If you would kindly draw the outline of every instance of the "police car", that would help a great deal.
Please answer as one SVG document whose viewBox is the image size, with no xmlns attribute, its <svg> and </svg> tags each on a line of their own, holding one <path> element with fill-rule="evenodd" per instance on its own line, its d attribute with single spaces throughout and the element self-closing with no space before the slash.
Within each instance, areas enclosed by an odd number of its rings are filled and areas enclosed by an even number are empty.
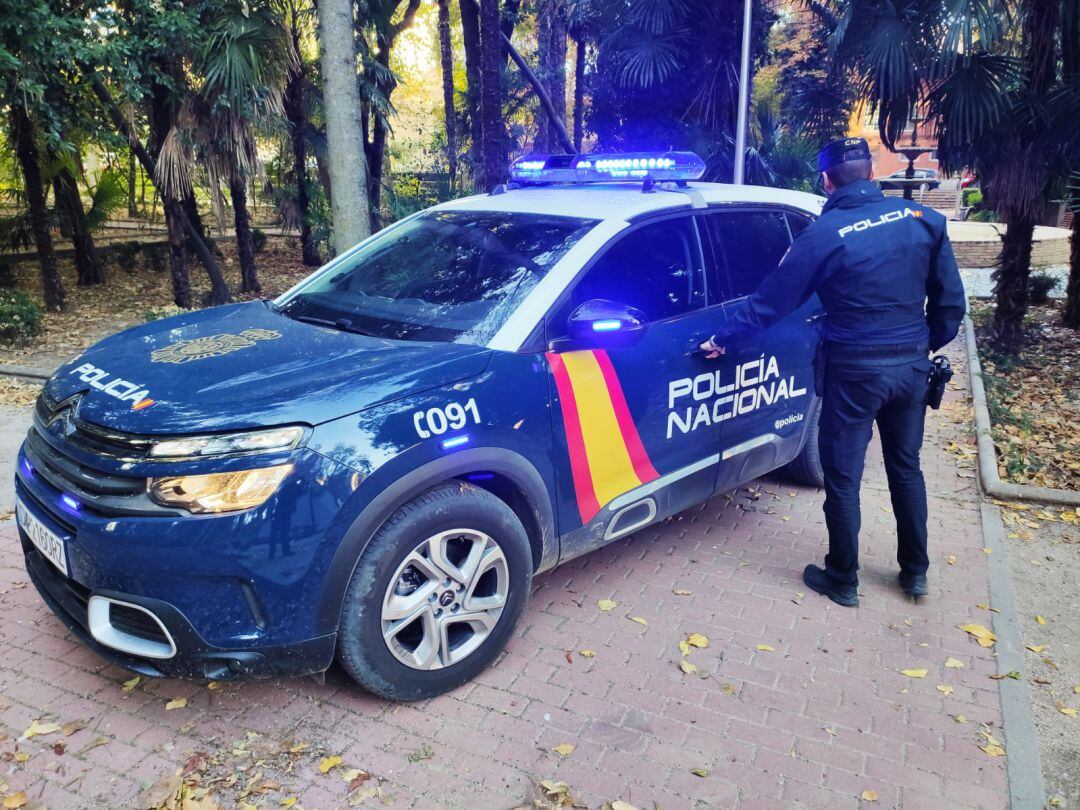
<svg viewBox="0 0 1080 810">
<path fill-rule="evenodd" d="M 756 339 L 709 361 L 696 349 L 779 262 L 792 240 L 821 210 L 823 199 L 803 193 L 695 182 L 705 167 L 692 153 L 527 157 L 512 165 L 512 183 L 490 194 L 452 201 L 405 218 L 341 255 L 276 300 L 222 306 L 149 323 L 108 337 L 57 371 L 46 384 L 16 466 L 17 520 L 28 573 L 46 602 L 76 635 L 103 656 L 141 674 L 214 679 L 323 672 L 336 659 L 358 683 L 389 699 L 420 699 L 453 688 L 479 673 L 504 647 L 523 611 L 533 576 L 780 467 L 811 484 L 820 483 L 812 363 L 819 340 L 821 306 L 815 299 Z"/>
</svg>

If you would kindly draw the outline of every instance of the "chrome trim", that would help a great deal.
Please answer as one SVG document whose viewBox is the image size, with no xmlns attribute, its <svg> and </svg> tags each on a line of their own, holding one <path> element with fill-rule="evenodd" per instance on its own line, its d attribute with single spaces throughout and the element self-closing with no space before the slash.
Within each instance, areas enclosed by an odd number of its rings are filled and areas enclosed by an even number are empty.
<svg viewBox="0 0 1080 810">
<path fill-rule="evenodd" d="M 177 652 L 177 647 L 170 633 L 158 617 L 151 611 L 139 605 L 98 595 L 92 595 L 88 601 L 87 612 L 89 632 L 94 639 L 103 645 L 137 656 L 155 659 L 166 659 L 174 657 Z M 133 609 L 150 616 L 168 640 L 168 644 L 141 638 L 117 629 L 111 624 L 110 611 L 113 604 Z"/>
<path fill-rule="evenodd" d="M 613 540 L 631 533 L 651 523 L 657 515 L 657 503 L 650 497 L 635 502 L 618 511 L 609 522 L 604 535 L 604 540 Z M 619 519 L 632 510 L 642 506 L 648 507 L 648 513 L 646 517 L 622 528 L 617 528 Z"/>
<path fill-rule="evenodd" d="M 779 443 L 781 441 L 781 437 L 774 433 L 767 433 L 752 438 L 724 450 L 721 455 L 721 460 L 727 460 L 737 455 L 747 452 L 763 445 Z"/>
<path fill-rule="evenodd" d="M 615 498 L 609 503 L 607 508 L 611 511 L 619 510 L 624 506 L 635 502 L 646 496 L 650 495 L 663 488 L 710 466 L 717 464 L 720 460 L 720 454 L 713 454 L 665 475 L 659 478 L 635 488 Z"/>
</svg>

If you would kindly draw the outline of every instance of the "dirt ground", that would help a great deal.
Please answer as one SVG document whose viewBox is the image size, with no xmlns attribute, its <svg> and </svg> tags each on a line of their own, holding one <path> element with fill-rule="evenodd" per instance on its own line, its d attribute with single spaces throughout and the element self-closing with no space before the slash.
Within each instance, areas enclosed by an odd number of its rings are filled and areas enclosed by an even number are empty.
<svg viewBox="0 0 1080 810">
<path fill-rule="evenodd" d="M 1080 526 L 1060 519 L 1068 510 L 1031 506 L 1022 511 L 1012 507 L 1002 507 L 1008 535 L 1009 558 L 1023 641 L 1028 648 L 1025 655 L 1048 803 L 1052 807 L 1080 809 L 1080 716 L 1063 712 L 1070 709 L 1080 714 L 1080 637 L 1077 630 L 1080 617 Z M 1054 515 L 1056 520 L 1046 521 L 1043 515 Z"/>
</svg>

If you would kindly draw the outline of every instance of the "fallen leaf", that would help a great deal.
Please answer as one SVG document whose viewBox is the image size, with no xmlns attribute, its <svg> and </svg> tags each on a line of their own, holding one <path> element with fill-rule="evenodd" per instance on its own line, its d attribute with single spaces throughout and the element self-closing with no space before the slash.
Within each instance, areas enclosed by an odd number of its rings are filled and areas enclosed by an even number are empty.
<svg viewBox="0 0 1080 810">
<path fill-rule="evenodd" d="M 940 684 L 935 688 L 940 692 L 941 692 L 947 696 L 953 694 L 955 690 L 953 686 L 946 684 Z"/>
<path fill-rule="evenodd" d="M 1074 717 L 1074 718 L 1078 716 L 1078 710 L 1072 707 L 1058 706 L 1058 711 L 1063 714 L 1070 717 Z"/>
<path fill-rule="evenodd" d="M 961 629 L 974 637 L 981 647 L 992 647 L 996 641 L 996 637 L 994 633 L 982 625 L 976 624 L 962 625 Z"/>
<path fill-rule="evenodd" d="M 982 547 L 982 551 L 987 555 L 989 555 L 992 553 L 992 549 L 989 547 Z"/>
<path fill-rule="evenodd" d="M 911 678 L 920 679 L 925 678 L 928 673 L 928 669 L 923 668 L 919 669 L 909 669 L 901 670 L 901 673 L 906 676 Z"/>
<path fill-rule="evenodd" d="M 615 800 L 604 805 L 603 810 L 638 810 L 635 806 L 627 802 L 620 800 Z"/>
<path fill-rule="evenodd" d="M 319 765 L 319 769 L 320 773 L 325 774 L 335 767 L 342 763 L 342 758 L 338 755 L 334 755 L 321 758 Z"/>
<path fill-rule="evenodd" d="M 35 736 L 40 736 L 55 733 L 61 730 L 61 726 L 56 723 L 39 723 L 38 720 L 33 720 L 31 724 L 26 730 L 23 735 L 25 738 L 29 739 Z"/>
<path fill-rule="evenodd" d="M 696 776 L 703 778 L 708 777 L 710 773 L 709 769 L 697 767 L 690 769 L 690 773 Z"/>
<path fill-rule="evenodd" d="M 289 753 L 294 753 L 292 754 L 300 753 L 304 751 L 310 747 L 310 744 L 307 742 L 301 742 L 296 744 L 295 744 L 288 749 Z"/>
<path fill-rule="evenodd" d="M 674 589 L 672 593 L 677 596 L 688 596 L 692 595 L 692 591 L 685 589 L 678 588 Z"/>
<path fill-rule="evenodd" d="M 564 657 L 568 664 L 573 664 L 573 650 L 564 650 Z"/>
<path fill-rule="evenodd" d="M 1045 648 L 1046 650 L 1046 645 L 1026 645 L 1026 649 L 1033 652 L 1037 653 L 1041 653 Z"/>
<path fill-rule="evenodd" d="M 1073 689 L 1074 693 L 1080 694 L 1080 684 L 1078 684 L 1073 686 Z"/>
<path fill-rule="evenodd" d="M 955 722 L 959 724 L 964 724 L 968 722 L 967 718 L 962 714 L 958 714 L 954 716 Z"/>
<path fill-rule="evenodd" d="M 864 790 L 861 795 L 861 799 L 868 802 L 876 802 L 879 797 L 877 792 L 873 790 Z"/>
<path fill-rule="evenodd" d="M 627 617 L 632 621 L 639 624 L 644 626 L 648 626 L 648 622 L 645 618 L 639 617 Z"/>
<path fill-rule="evenodd" d="M 679 649 L 682 655 L 685 656 L 689 655 L 691 652 L 691 648 L 689 644 L 686 640 L 680 640 L 678 644 Z"/>
<path fill-rule="evenodd" d="M 587 658 L 594 658 L 596 655 L 595 651 L 589 649 L 579 650 L 581 656 Z"/>
<path fill-rule="evenodd" d="M 951 566 L 955 566 L 957 561 L 956 555 L 948 555 L 946 559 L 947 564 Z"/>
<path fill-rule="evenodd" d="M 679 663 L 679 668 L 686 674 L 696 674 L 698 671 L 698 667 L 685 659 L 682 659 Z"/>
<path fill-rule="evenodd" d="M 294 796 L 291 796 L 281 800 L 281 806 L 286 808 L 291 807 L 298 802 L 298 797 Z"/>
<path fill-rule="evenodd" d="M 23 790 L 6 797 L 3 801 L 3 807 L 7 810 L 16 810 L 27 804 L 28 800 L 27 794 Z"/>
<path fill-rule="evenodd" d="M 990 743 L 978 747 L 991 757 L 999 757 L 1005 755 L 1005 750 L 1000 745 Z"/>
<path fill-rule="evenodd" d="M 14 759 L 19 763 L 24 763 L 28 761 L 31 756 L 28 752 L 23 752 L 22 751 L 14 753 Z"/>
<path fill-rule="evenodd" d="M 121 687 L 124 692 L 130 692 L 136 688 L 141 681 L 141 676 L 137 676 L 124 682 Z"/>
<path fill-rule="evenodd" d="M 947 668 L 964 668 L 965 666 L 963 662 L 957 659 L 952 657 L 948 657 L 943 665 Z"/>
<path fill-rule="evenodd" d="M 167 702 L 165 706 L 166 711 L 181 709 L 187 707 L 187 699 L 183 697 L 175 698 Z"/>
<path fill-rule="evenodd" d="M 82 720 L 75 720 L 64 724 L 61 728 L 61 730 L 64 736 L 70 736 L 83 729 L 86 728 L 87 723 Z"/>
<path fill-rule="evenodd" d="M 85 746 L 83 748 L 80 752 L 81 754 L 98 747 L 108 744 L 110 740 L 106 737 L 97 737 Z"/>
<path fill-rule="evenodd" d="M 145 808 L 178 807 L 182 800 L 181 796 L 184 785 L 183 779 L 177 774 L 163 776 L 144 790 L 137 799 L 137 807 Z"/>
<path fill-rule="evenodd" d="M 767 644 L 758 644 L 755 649 L 759 651 L 771 652 L 775 651 L 773 647 Z"/>
<path fill-rule="evenodd" d="M 699 648 L 705 648 L 709 646 L 709 639 L 702 634 L 694 632 L 688 635 L 686 641 L 691 646 Z"/>
<path fill-rule="evenodd" d="M 224 687 L 224 682 L 216 682 L 212 681 L 206 684 L 206 688 L 209 690 L 218 690 Z"/>
<path fill-rule="evenodd" d="M 987 604 L 976 604 L 975 607 L 987 611 L 996 613 L 1000 613 L 1000 610 L 991 606 Z"/>
<path fill-rule="evenodd" d="M 563 757 L 567 757 L 575 750 L 576 746 L 569 743 L 563 743 L 553 747 L 551 750 Z"/>
<path fill-rule="evenodd" d="M 734 684 L 728 683 L 721 683 L 720 689 L 723 694 L 730 695 L 734 695 L 736 692 L 736 688 Z"/>
<path fill-rule="evenodd" d="M 602 599 L 597 602 L 598 607 L 601 611 L 610 612 L 619 604 L 611 599 Z"/>
</svg>

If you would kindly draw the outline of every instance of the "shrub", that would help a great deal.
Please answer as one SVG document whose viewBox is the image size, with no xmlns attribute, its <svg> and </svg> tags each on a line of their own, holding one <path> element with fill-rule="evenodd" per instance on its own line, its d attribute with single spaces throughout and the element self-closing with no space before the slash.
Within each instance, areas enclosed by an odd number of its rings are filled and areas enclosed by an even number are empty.
<svg viewBox="0 0 1080 810">
<path fill-rule="evenodd" d="M 1047 274 L 1035 274 L 1030 277 L 1029 288 L 1029 292 L 1030 302 L 1035 305 L 1043 305 L 1049 302 L 1049 295 L 1059 284 L 1059 279 Z"/>
<path fill-rule="evenodd" d="M 15 286 L 15 262 L 12 257 L 0 254 L 0 288 Z"/>
<path fill-rule="evenodd" d="M 16 346 L 24 346 L 41 331 L 42 310 L 31 297 L 22 291 L 0 288 L 0 342 Z"/>
<path fill-rule="evenodd" d="M 976 189 L 971 188 L 963 190 L 963 203 L 964 207 L 972 208 L 981 206 L 983 199 L 981 189 Z"/>
<path fill-rule="evenodd" d="M 970 212 L 968 219 L 969 221 L 984 222 L 995 222 L 997 221 L 993 211 L 981 209 Z"/>
<path fill-rule="evenodd" d="M 152 272 L 158 273 L 165 272 L 168 266 L 169 254 L 169 249 L 167 244 L 148 244 L 143 247 L 143 252 L 146 258 L 146 264 L 148 269 Z"/>
<path fill-rule="evenodd" d="M 256 254 L 261 253 L 265 248 L 267 241 L 267 236 L 265 232 L 258 228 L 253 228 L 252 233 L 253 249 Z"/>
<path fill-rule="evenodd" d="M 108 249 L 110 262 L 126 272 L 130 273 L 135 271 L 135 263 L 139 254 L 142 250 L 143 246 L 141 242 L 132 239 L 132 241 L 118 242 L 111 244 Z"/>
</svg>

